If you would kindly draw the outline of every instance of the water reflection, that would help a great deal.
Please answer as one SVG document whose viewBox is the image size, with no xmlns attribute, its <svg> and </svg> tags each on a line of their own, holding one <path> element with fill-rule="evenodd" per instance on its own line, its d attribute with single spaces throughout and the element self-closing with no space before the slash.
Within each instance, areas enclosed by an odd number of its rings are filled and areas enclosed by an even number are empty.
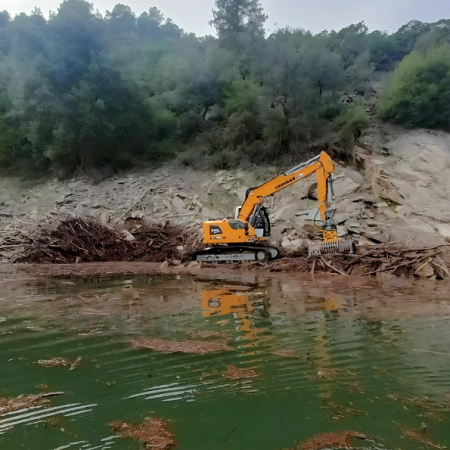
<svg viewBox="0 0 450 450">
<path fill-rule="evenodd" d="M 261 342 L 272 340 L 274 336 L 272 335 L 267 327 L 255 327 L 255 321 L 265 317 L 270 317 L 269 311 L 270 305 L 267 291 L 260 291 L 252 292 L 248 287 L 242 286 L 220 286 L 213 290 L 207 289 L 203 290 L 202 295 L 202 308 L 204 317 L 225 316 L 229 315 L 239 324 L 238 328 L 243 334 L 239 337 L 244 341 L 249 341 L 241 347 L 248 348 L 258 346 Z M 226 323 L 226 320 L 221 323 Z"/>
</svg>

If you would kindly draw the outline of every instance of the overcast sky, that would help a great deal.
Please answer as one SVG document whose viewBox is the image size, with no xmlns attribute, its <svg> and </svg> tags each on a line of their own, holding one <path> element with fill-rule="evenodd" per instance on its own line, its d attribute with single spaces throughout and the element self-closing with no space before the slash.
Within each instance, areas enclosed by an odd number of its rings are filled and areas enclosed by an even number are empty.
<svg viewBox="0 0 450 450">
<path fill-rule="evenodd" d="M 433 22 L 443 18 L 450 19 L 450 0 L 262 0 L 261 2 L 269 18 L 266 25 L 269 31 L 288 25 L 296 28 L 300 27 L 316 33 L 325 30 L 338 30 L 350 24 L 364 20 L 371 30 L 380 30 L 393 32 L 413 18 L 425 22 Z M 129 5 L 136 14 L 140 14 L 151 6 L 156 6 L 163 12 L 166 17 L 171 17 L 175 23 L 186 31 L 193 32 L 198 35 L 213 34 L 213 29 L 207 24 L 212 17 L 213 0 L 94 0 L 94 8 L 99 10 L 102 14 L 107 10 L 111 10 L 116 3 L 123 3 Z M 13 15 L 22 12 L 29 12 L 36 6 L 40 7 L 43 13 L 47 16 L 49 11 L 57 11 L 60 0 L 0 0 L 0 10 L 6 9 Z"/>
</svg>

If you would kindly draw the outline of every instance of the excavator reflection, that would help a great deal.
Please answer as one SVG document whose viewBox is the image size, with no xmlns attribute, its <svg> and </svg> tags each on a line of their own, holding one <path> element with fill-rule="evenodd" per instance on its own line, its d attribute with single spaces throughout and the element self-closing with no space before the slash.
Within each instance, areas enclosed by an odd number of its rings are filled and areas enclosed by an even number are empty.
<svg viewBox="0 0 450 450">
<path fill-rule="evenodd" d="M 255 313 L 259 313 L 259 316 L 269 315 L 267 309 L 269 305 L 266 292 L 256 292 L 248 291 L 246 287 L 234 286 L 223 286 L 225 287 L 212 290 L 204 290 L 202 296 L 202 301 L 203 317 L 219 316 L 232 314 L 240 324 L 239 329 L 243 334 L 241 338 L 244 341 L 250 341 L 243 345 L 244 349 L 258 346 L 261 342 L 273 339 L 273 336 L 267 334 L 268 328 L 256 328 L 254 325 Z"/>
</svg>

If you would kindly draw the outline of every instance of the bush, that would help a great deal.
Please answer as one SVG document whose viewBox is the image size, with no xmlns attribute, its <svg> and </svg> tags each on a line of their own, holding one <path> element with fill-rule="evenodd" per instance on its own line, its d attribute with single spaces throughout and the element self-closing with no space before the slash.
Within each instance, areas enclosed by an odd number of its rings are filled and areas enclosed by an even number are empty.
<svg viewBox="0 0 450 450">
<path fill-rule="evenodd" d="M 379 100 L 378 105 L 378 111 L 382 118 L 403 124 L 410 127 L 420 126 L 425 127 L 449 127 L 450 120 L 450 46 L 445 45 L 434 49 L 424 54 L 414 52 L 405 58 L 395 71 L 390 81 Z"/>
<path fill-rule="evenodd" d="M 361 106 L 355 106 L 346 110 L 337 120 L 337 126 L 341 143 L 344 147 L 352 149 L 364 130 L 369 126 L 369 116 Z"/>
</svg>

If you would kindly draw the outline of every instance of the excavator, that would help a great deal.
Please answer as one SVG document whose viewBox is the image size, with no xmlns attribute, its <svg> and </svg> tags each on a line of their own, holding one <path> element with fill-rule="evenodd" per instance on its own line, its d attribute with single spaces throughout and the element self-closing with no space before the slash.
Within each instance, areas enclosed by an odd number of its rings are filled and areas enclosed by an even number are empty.
<svg viewBox="0 0 450 450">
<path fill-rule="evenodd" d="M 267 208 L 263 206 L 264 199 L 315 173 L 317 178 L 318 196 L 319 207 L 314 218 L 314 225 L 322 235 L 322 240 L 309 242 L 309 256 L 334 253 L 353 253 L 355 249 L 352 241 L 339 239 L 337 235 L 337 228 L 334 220 L 335 210 L 335 197 L 333 187 L 333 175 L 335 167 L 329 155 L 324 150 L 321 154 L 295 167 L 259 186 L 247 189 L 245 201 L 242 206 L 236 207 L 235 219 L 211 220 L 203 221 L 203 243 L 210 246 L 206 249 L 198 251 L 193 255 L 193 260 L 207 262 L 265 261 L 277 259 L 280 253 L 278 248 L 267 245 L 266 242 L 271 233 L 271 225 Z M 320 229 L 315 223 L 320 223 Z M 331 206 L 328 205 L 331 197 Z"/>
</svg>

